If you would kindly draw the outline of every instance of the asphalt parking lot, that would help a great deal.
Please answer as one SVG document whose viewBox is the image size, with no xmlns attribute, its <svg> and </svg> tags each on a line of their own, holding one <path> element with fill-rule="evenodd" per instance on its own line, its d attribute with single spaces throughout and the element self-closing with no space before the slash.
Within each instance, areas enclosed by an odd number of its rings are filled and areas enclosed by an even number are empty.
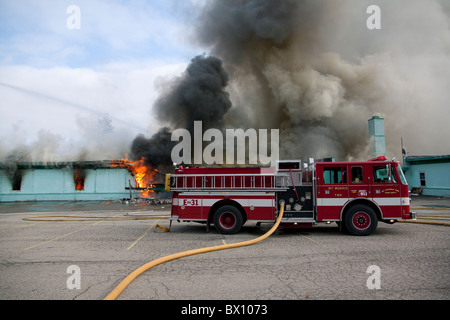
<svg viewBox="0 0 450 320">
<path fill-rule="evenodd" d="M 171 261 L 146 271 L 130 284 L 118 298 L 124 300 L 211 300 L 312 300 L 316 299 L 411 300 L 448 300 L 450 296 L 450 239 L 448 226 L 429 224 L 398 223 L 393 225 L 380 223 L 375 233 L 368 237 L 356 237 L 340 233 L 335 224 L 317 226 L 309 230 L 278 230 L 269 238 L 252 246 L 202 254 Z M 168 226 L 169 222 L 165 219 L 170 213 L 170 205 L 149 205 L 145 203 L 128 203 L 116 202 L 76 203 L 42 203 L 0 204 L 0 300 L 101 300 L 123 279 L 135 269 L 152 260 L 174 253 L 203 247 L 249 240 L 264 234 L 271 225 L 263 225 L 260 230 L 253 225 L 245 226 L 238 235 L 221 235 L 213 229 L 208 233 L 203 225 L 192 223 L 174 223 L 169 233 L 154 233 L 154 225 Z M 446 198 L 413 198 L 412 205 L 420 215 L 429 221 L 443 221 L 450 216 L 450 200 Z M 161 217 L 153 220 L 27 221 L 23 219 L 41 215 L 129 217 Z"/>
</svg>

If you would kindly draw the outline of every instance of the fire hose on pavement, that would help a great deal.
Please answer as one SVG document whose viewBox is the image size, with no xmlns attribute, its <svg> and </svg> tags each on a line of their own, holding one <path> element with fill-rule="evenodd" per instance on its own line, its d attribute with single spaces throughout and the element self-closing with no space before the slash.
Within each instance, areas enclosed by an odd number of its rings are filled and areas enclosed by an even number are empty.
<svg viewBox="0 0 450 320">
<path fill-rule="evenodd" d="M 103 300 L 115 300 L 131 282 L 139 276 L 139 275 L 153 267 L 166 262 L 184 257 L 205 253 L 210 252 L 224 250 L 234 248 L 242 247 L 251 245 L 261 241 L 269 237 L 278 227 L 280 223 L 283 216 L 284 210 L 284 205 L 282 205 L 277 219 L 275 223 L 269 231 L 263 235 L 257 238 L 250 240 L 237 243 L 214 246 L 190 250 L 177 253 L 173 254 L 160 258 L 154 260 L 143 265 L 135 270 L 130 274 L 115 287 Z"/>
<path fill-rule="evenodd" d="M 25 221 L 54 222 L 63 222 L 86 221 L 116 221 L 139 220 L 158 220 L 169 219 L 165 216 L 155 216 L 137 217 L 133 216 L 121 217 L 99 216 L 81 216 L 59 215 L 47 215 L 43 216 L 35 216 L 22 219 Z M 158 223 L 154 228 L 154 232 L 160 233 L 163 232 L 167 232 L 171 229 L 159 225 Z M 170 227 L 172 222 L 170 221 Z"/>
</svg>

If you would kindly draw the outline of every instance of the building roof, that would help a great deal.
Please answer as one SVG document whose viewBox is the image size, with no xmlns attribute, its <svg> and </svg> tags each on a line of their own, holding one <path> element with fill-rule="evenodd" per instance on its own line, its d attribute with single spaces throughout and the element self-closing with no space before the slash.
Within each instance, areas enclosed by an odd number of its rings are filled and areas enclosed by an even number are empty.
<svg viewBox="0 0 450 320">
<path fill-rule="evenodd" d="M 450 155 L 435 155 L 431 156 L 409 156 L 405 157 L 405 161 L 410 163 L 413 162 L 429 163 L 432 162 L 450 162 Z"/>
<path fill-rule="evenodd" d="M 0 162 L 0 169 L 9 168 L 12 164 L 18 169 L 43 169 L 66 168 L 94 169 L 103 168 L 111 168 L 118 167 L 119 161 L 109 160 L 105 160 L 101 161 L 79 161 L 49 162 Z"/>
</svg>

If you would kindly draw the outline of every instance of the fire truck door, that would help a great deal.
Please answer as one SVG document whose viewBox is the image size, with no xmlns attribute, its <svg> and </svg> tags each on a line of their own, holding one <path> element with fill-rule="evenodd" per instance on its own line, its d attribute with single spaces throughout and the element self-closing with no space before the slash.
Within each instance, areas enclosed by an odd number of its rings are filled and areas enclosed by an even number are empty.
<svg viewBox="0 0 450 320">
<path fill-rule="evenodd" d="M 373 166 L 373 183 L 371 187 L 373 200 L 380 206 L 384 218 L 388 218 L 401 217 L 401 207 L 402 203 L 400 183 L 399 182 L 394 171 L 394 167 L 390 164 Z"/>
<path fill-rule="evenodd" d="M 350 177 L 351 179 L 349 185 L 349 198 L 371 198 L 370 192 L 371 192 L 369 183 L 369 179 L 368 172 L 370 170 L 366 167 L 356 165 L 354 166 L 350 166 Z"/>
<path fill-rule="evenodd" d="M 342 207 L 348 200 L 348 177 L 347 166 L 337 165 L 328 165 L 317 167 L 317 221 L 330 220 L 339 220 Z"/>
</svg>

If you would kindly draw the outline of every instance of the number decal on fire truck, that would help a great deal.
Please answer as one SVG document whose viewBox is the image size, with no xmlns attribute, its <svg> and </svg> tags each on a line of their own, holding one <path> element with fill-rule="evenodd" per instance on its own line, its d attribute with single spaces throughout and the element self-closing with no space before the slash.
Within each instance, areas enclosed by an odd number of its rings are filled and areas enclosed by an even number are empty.
<svg viewBox="0 0 450 320">
<path fill-rule="evenodd" d="M 359 190 L 358 193 L 359 196 L 363 197 L 367 197 L 368 195 L 367 190 Z"/>
<path fill-rule="evenodd" d="M 199 200 L 197 199 L 183 199 L 183 205 L 186 206 L 199 206 Z"/>
</svg>

